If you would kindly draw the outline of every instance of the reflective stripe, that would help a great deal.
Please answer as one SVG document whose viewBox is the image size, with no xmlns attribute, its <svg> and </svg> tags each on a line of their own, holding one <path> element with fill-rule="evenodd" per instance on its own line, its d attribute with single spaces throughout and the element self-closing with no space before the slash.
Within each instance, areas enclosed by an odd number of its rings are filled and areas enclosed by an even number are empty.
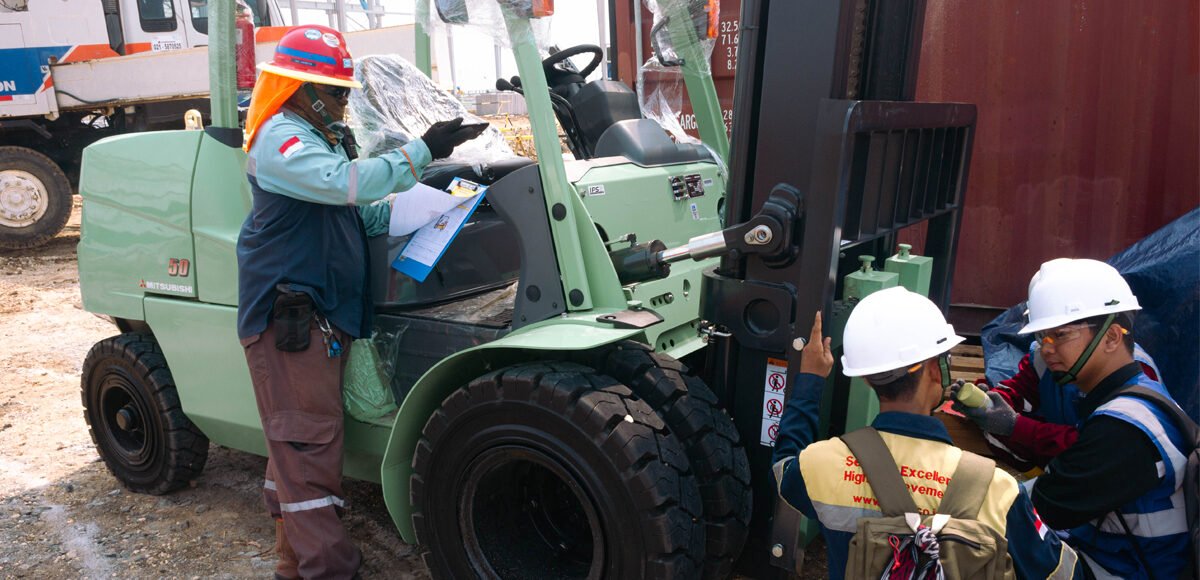
<svg viewBox="0 0 1200 580">
<path fill-rule="evenodd" d="M 1082 557 L 1086 565 L 1092 573 L 1093 577 L 1097 580 L 1123 580 L 1122 578 L 1111 573 L 1092 558 L 1085 552 L 1079 552 L 1078 555 Z M 1067 546 L 1064 542 L 1063 547 Z"/>
<path fill-rule="evenodd" d="M 1122 514 L 1133 535 L 1145 538 L 1154 538 L 1188 533 L 1183 493 L 1182 489 L 1177 489 L 1170 499 L 1172 506 L 1166 509 L 1150 513 L 1128 514 Z M 1098 527 L 1100 531 L 1113 534 L 1124 535 L 1124 528 L 1120 523 L 1115 513 L 1110 513 L 1102 521 Z"/>
<path fill-rule="evenodd" d="M 276 483 L 272 480 L 265 480 L 264 485 L 265 489 L 273 491 L 277 491 Z"/>
<path fill-rule="evenodd" d="M 304 59 L 331 65 L 338 65 L 337 59 L 326 55 L 322 55 L 310 52 L 299 50 L 284 46 L 276 46 L 276 52 Z"/>
<path fill-rule="evenodd" d="M 1039 378 L 1045 374 L 1048 368 L 1047 364 L 1044 360 L 1040 351 L 1040 344 L 1034 341 L 1031 351 L 1031 361 L 1033 364 L 1035 372 Z"/>
<path fill-rule="evenodd" d="M 858 520 L 862 518 L 882 518 L 882 512 L 878 510 L 840 506 L 820 502 L 813 500 L 811 502 L 821 524 L 831 530 L 852 533 L 857 531 Z"/>
<path fill-rule="evenodd" d="M 1074 578 L 1074 573 L 1078 558 L 1078 554 L 1066 542 L 1060 542 L 1060 558 L 1058 566 L 1051 574 L 1047 576 L 1047 580 L 1068 579 Z"/>
<path fill-rule="evenodd" d="M 986 441 L 990 444 L 1006 452 L 1016 459 L 1023 462 L 1031 462 L 1020 455 L 1005 445 L 992 434 L 985 431 L 983 434 Z"/>
<path fill-rule="evenodd" d="M 1165 458 L 1171 465 L 1175 483 L 1177 487 L 1181 484 L 1186 460 L 1167 435 L 1158 417 L 1141 403 L 1128 397 L 1117 397 L 1098 408 L 1094 414 L 1105 414 L 1118 416 L 1147 430 L 1150 436 L 1165 453 Z"/>
<path fill-rule="evenodd" d="M 290 503 L 281 503 L 280 506 L 281 511 L 291 513 L 316 509 L 330 506 L 345 507 L 345 501 L 335 496 L 326 496 L 326 497 L 307 501 Z"/>
<path fill-rule="evenodd" d="M 355 205 L 357 197 L 358 179 L 358 165 L 355 163 L 351 163 L 349 168 L 348 177 L 348 194 L 347 205 Z"/>
</svg>

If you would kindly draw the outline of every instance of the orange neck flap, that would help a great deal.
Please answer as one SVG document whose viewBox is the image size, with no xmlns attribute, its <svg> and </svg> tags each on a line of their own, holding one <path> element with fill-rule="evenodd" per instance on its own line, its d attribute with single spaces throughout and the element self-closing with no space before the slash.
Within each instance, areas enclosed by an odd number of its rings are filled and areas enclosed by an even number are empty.
<svg viewBox="0 0 1200 580">
<path fill-rule="evenodd" d="M 279 109 L 304 82 L 300 80 L 284 77 L 264 70 L 258 78 L 254 87 L 247 116 L 245 128 L 246 139 L 243 149 L 248 152 L 262 124 L 272 117 Z"/>
</svg>

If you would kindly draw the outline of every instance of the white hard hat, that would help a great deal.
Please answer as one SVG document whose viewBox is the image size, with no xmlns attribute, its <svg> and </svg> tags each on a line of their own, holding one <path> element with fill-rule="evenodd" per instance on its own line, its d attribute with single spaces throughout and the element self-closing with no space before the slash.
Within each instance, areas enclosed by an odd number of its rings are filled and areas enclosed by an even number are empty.
<svg viewBox="0 0 1200 580">
<path fill-rule="evenodd" d="M 1116 269 L 1106 263 L 1095 260 L 1059 258 L 1044 263 L 1030 281 L 1028 295 L 1028 322 L 1018 333 L 1025 334 L 1050 329 L 1087 318 L 1121 312 L 1140 310 L 1140 306 L 1128 284 Z"/>
<path fill-rule="evenodd" d="M 930 299 L 900 287 L 893 287 L 869 295 L 853 308 L 846 325 L 843 340 L 844 353 L 842 357 L 843 374 L 850 377 L 871 375 L 910 366 L 950 351 L 952 347 L 964 341 L 947 322 L 940 309 Z"/>
</svg>

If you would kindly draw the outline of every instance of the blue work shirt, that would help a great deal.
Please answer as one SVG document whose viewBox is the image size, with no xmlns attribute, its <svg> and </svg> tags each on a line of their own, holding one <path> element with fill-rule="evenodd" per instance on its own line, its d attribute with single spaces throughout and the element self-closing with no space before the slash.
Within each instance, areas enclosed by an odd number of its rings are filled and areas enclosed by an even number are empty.
<svg viewBox="0 0 1200 580">
<path fill-rule="evenodd" d="M 819 522 L 826 542 L 830 579 L 844 579 L 850 543 L 858 518 L 883 516 L 856 460 L 839 438 L 815 442 L 818 432 L 820 397 L 826 380 L 820 376 L 802 373 L 797 376 L 793 390 L 782 417 L 773 457 L 780 479 L 777 483 L 781 498 L 806 516 Z M 1079 570 L 1076 554 L 1040 521 L 1034 513 L 1027 493 L 1012 477 L 997 469 L 979 515 L 979 521 L 1004 533 L 1017 577 L 1023 578 L 1070 578 Z M 962 451 L 954 447 L 948 432 L 940 421 L 930 416 L 896 412 L 883 412 L 871 424 L 878 431 L 897 461 L 902 478 L 909 487 L 919 508 L 935 511 L 946 486 L 953 475 Z"/>
<path fill-rule="evenodd" d="M 296 114 L 283 109 L 262 125 L 249 152 L 246 169 L 253 196 L 251 212 L 245 221 L 238 240 L 239 284 L 238 335 L 244 339 L 266 330 L 280 283 L 311 296 L 317 309 L 337 328 L 356 338 L 369 335 L 372 315 L 367 237 L 387 232 L 391 204 L 378 202 L 390 193 L 411 189 L 432 158 L 426 145 L 419 139 L 370 159 L 349 160 L 341 146 L 329 143 L 319 131 Z"/>
</svg>

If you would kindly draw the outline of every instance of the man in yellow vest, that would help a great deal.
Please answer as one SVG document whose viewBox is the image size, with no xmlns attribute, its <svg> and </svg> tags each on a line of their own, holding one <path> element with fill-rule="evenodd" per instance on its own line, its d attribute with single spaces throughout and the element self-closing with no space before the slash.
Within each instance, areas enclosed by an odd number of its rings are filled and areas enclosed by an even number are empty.
<svg viewBox="0 0 1200 580">
<path fill-rule="evenodd" d="M 856 306 L 846 324 L 842 362 L 845 375 L 864 377 L 879 397 L 881 411 L 872 424 L 896 463 L 896 468 L 920 514 L 935 514 L 965 452 L 955 447 L 942 423 L 930 415 L 941 404 L 949 378 L 948 352 L 962 341 L 934 303 L 926 298 L 898 287 L 871 294 Z M 830 578 L 845 578 L 851 543 L 862 518 L 882 518 L 881 502 L 858 459 L 842 437 L 816 442 L 821 393 L 834 361 L 829 347 L 830 339 L 822 338 L 819 312 L 782 419 L 774 453 L 776 475 L 780 497 L 808 517 L 818 519 L 826 540 Z M 1007 539 L 1007 553 L 1013 565 L 1006 567 L 1021 578 L 1073 578 L 1077 568 L 1077 555 L 1039 521 L 1025 492 L 1007 473 L 995 468 L 975 520 Z"/>
</svg>

